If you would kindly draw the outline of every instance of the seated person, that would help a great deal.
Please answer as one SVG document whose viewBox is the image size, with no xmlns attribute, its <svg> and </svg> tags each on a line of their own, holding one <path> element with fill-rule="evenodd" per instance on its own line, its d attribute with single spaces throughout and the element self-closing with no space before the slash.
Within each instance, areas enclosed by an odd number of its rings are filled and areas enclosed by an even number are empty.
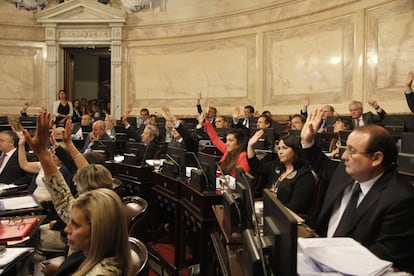
<svg viewBox="0 0 414 276">
<path fill-rule="evenodd" d="M 334 123 L 334 133 L 338 135 L 333 139 L 332 139 L 330 144 L 329 151 L 332 155 L 333 158 L 337 159 L 340 157 L 339 154 L 339 150 L 341 146 L 347 146 L 342 144 L 342 142 L 340 138 L 340 131 L 347 131 L 352 129 L 352 124 L 351 120 L 347 117 L 338 117 Z"/>
<path fill-rule="evenodd" d="M 257 118 L 256 128 L 259 129 L 272 128 L 273 125 L 273 132 L 274 140 L 279 140 L 279 137 L 278 128 L 275 124 L 275 123 L 272 119 L 272 118 L 266 115 L 262 115 Z"/>
<path fill-rule="evenodd" d="M 105 125 L 104 121 L 101 120 L 95 121 L 92 126 L 92 132 L 86 137 L 85 142 L 83 149 L 80 151 L 83 153 L 87 153 L 93 150 L 94 149 L 93 147 L 95 143 L 100 144 L 99 141 L 112 141 L 112 140 L 105 131 Z"/>
<path fill-rule="evenodd" d="M 386 114 L 386 112 L 380 107 L 376 101 L 369 101 L 369 105 L 373 107 L 376 111 L 377 115 L 376 115 L 369 111 L 370 112 L 363 113 L 363 106 L 362 102 L 353 100 L 349 105 L 349 111 L 353 121 L 353 128 L 366 125 L 369 124 L 377 124 L 383 121 L 384 118 Z"/>
<path fill-rule="evenodd" d="M 248 137 L 250 134 L 250 129 L 255 127 L 256 123 L 254 116 L 255 115 L 255 111 L 254 107 L 250 105 L 246 105 L 243 110 L 244 115 L 241 119 L 240 113 L 240 109 L 241 108 L 237 107 L 233 110 L 232 117 L 232 127 L 235 128 L 241 128 Z"/>
<path fill-rule="evenodd" d="M 116 138 L 116 132 L 115 130 L 116 120 L 113 116 L 109 115 L 106 115 L 105 120 L 105 131 L 108 136 L 113 140 L 117 139 Z"/>
<path fill-rule="evenodd" d="M 322 237 L 350 237 L 359 242 L 379 258 L 393 262 L 395 268 L 414 273 L 414 224 L 412 218 L 414 211 L 414 189 L 412 185 L 398 175 L 396 168 L 398 151 L 392 137 L 383 127 L 372 124 L 355 128 L 348 137 L 345 151 L 342 156 L 343 163 L 331 160 L 319 149 L 314 144 L 315 134 L 321 120 L 321 112 L 310 113 L 301 134 L 301 141 L 306 158 L 319 176 L 328 183 L 326 194 L 315 227 L 316 232 Z"/>
<path fill-rule="evenodd" d="M 267 181 L 267 187 L 272 190 L 277 198 L 287 207 L 296 213 L 305 217 L 310 213 L 315 194 L 316 180 L 309 166 L 303 157 L 303 152 L 300 143 L 300 139 L 293 135 L 288 135 L 281 138 L 278 145 L 278 160 L 266 162 L 259 162 L 256 156 L 254 146 L 263 134 L 263 130 L 258 130 L 249 140 L 247 149 L 249 165 L 254 175 L 259 175 L 264 176 Z"/>
<path fill-rule="evenodd" d="M 212 106 L 208 105 L 208 108 L 204 115 L 207 121 L 208 119 L 214 127 L 217 127 L 215 123 L 216 123 L 217 108 L 216 108 Z M 200 102 L 201 100 L 201 93 L 198 93 L 197 96 L 197 102 L 196 107 L 197 105 L 197 110 L 198 114 L 204 113 L 203 112 L 202 107 Z"/>
<path fill-rule="evenodd" d="M 29 133 L 25 130 L 22 131 L 29 144 L 36 154 L 44 170 L 45 174 L 43 181 L 52 193 L 52 199 L 56 210 L 63 222 L 67 224 L 71 219 L 70 213 L 75 199 L 70 190 L 62 175 L 54 164 L 51 156 L 47 149 L 49 129 L 50 114 L 44 112 L 39 113 L 38 124 L 34 137 L 31 137 Z M 101 188 L 112 189 L 113 183 L 111 174 L 103 165 L 87 165 L 79 169 L 73 179 L 77 186 L 78 195 L 91 190 Z M 79 154 L 75 159 L 82 159 L 84 164 L 86 162 L 83 155 Z M 65 140 L 69 139 L 70 135 L 64 135 Z M 118 223 L 120 222 L 118 217 L 117 219 Z"/>
<path fill-rule="evenodd" d="M 220 115 L 221 116 L 216 116 L 215 121 L 215 127 L 218 128 L 228 128 L 230 127 L 229 123 L 225 117 Z"/>
<path fill-rule="evenodd" d="M 81 117 L 80 123 L 78 122 L 76 122 L 73 128 L 72 133 L 74 137 L 74 139 L 79 139 L 79 140 L 84 138 L 84 130 L 89 130 L 86 132 L 91 132 L 92 130 L 92 119 L 90 115 L 88 114 L 83 114 Z"/>
<path fill-rule="evenodd" d="M 295 130 L 300 130 L 302 129 L 304 124 L 305 124 L 306 120 L 302 115 L 298 114 L 295 114 L 291 116 L 290 121 L 290 129 Z"/>
<path fill-rule="evenodd" d="M 166 105 L 162 107 L 163 114 L 162 112 L 163 116 L 166 120 L 166 124 L 171 130 L 172 137 L 173 139 L 169 142 L 168 146 L 182 148 L 188 151 L 193 152 L 197 155 L 198 149 L 198 143 L 196 139 L 188 129 L 182 121 L 178 120 L 175 116 L 171 114 L 169 107 Z"/>
<path fill-rule="evenodd" d="M 1 153 L 0 162 L 0 183 L 12 184 L 21 185 L 26 185 L 30 184 L 33 174 L 25 171 L 19 165 L 19 161 L 18 152 L 16 148 L 19 139 L 16 133 L 10 130 L 0 131 L 0 149 Z"/>
<path fill-rule="evenodd" d="M 412 87 L 412 85 L 414 77 L 414 73 L 413 71 L 409 71 L 407 76 L 406 85 L 405 95 L 408 107 L 410 108 L 411 112 L 413 112 L 414 114 L 414 95 Z"/>
<path fill-rule="evenodd" d="M 245 148 L 245 140 L 247 139 L 243 131 L 239 129 L 234 129 L 229 132 L 226 137 L 226 143 L 223 142 L 217 134 L 213 126 L 209 121 L 204 119 L 204 115 L 205 114 L 201 113 L 199 119 L 199 124 L 202 124 L 214 146 L 220 151 L 223 155 L 219 162 L 220 167 L 223 175 L 231 175 L 232 177 L 236 177 L 236 172 L 235 168 L 238 167 L 242 168 L 246 172 L 250 172 L 250 168 L 248 164 L 247 158 L 247 154 Z"/>
</svg>

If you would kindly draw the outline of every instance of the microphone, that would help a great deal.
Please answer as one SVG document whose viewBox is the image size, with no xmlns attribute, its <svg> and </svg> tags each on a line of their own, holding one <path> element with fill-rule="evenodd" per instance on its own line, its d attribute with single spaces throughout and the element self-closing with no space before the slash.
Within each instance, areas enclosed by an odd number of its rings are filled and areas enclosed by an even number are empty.
<svg viewBox="0 0 414 276">
<path fill-rule="evenodd" d="M 209 181 L 206 173 L 203 169 L 201 164 L 197 156 L 194 152 L 190 151 L 185 152 L 188 154 L 189 154 L 194 157 L 195 161 L 196 161 L 197 165 L 201 171 L 206 181 L 206 185 L 209 187 L 212 187 L 209 185 L 213 185 L 213 183 L 209 183 Z"/>
<path fill-rule="evenodd" d="M 164 155 L 169 158 L 174 164 L 174 165 L 178 167 L 179 172 L 182 172 L 182 168 L 181 167 L 176 160 L 167 153 Z"/>
</svg>

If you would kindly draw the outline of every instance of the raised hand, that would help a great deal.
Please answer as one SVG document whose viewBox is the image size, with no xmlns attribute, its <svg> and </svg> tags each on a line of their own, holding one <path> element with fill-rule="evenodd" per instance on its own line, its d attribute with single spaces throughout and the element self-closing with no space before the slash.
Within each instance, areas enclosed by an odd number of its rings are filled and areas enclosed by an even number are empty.
<svg viewBox="0 0 414 276">
<path fill-rule="evenodd" d="M 205 114 L 204 113 L 200 113 L 199 116 L 198 121 L 200 125 L 203 125 L 205 118 Z"/>
<path fill-rule="evenodd" d="M 66 122 L 64 131 L 62 133 L 62 138 L 64 143 L 67 144 L 72 142 L 72 134 L 74 125 L 71 120 L 67 120 Z"/>
<path fill-rule="evenodd" d="M 301 134 L 301 142 L 308 145 L 313 143 L 314 141 L 315 136 L 320 126 L 322 119 L 323 110 L 316 109 L 315 111 L 310 113 L 308 116 L 306 121 L 302 129 Z"/>
<path fill-rule="evenodd" d="M 409 71 L 407 77 L 406 84 L 406 88 L 411 91 L 412 91 L 412 85 L 414 77 L 414 73 L 413 71 Z"/>
<path fill-rule="evenodd" d="M 248 142 L 248 146 L 252 146 L 256 144 L 261 137 L 263 136 L 264 132 L 264 130 L 263 129 L 259 129 L 253 136 L 252 135 Z"/>
<path fill-rule="evenodd" d="M 162 108 L 162 114 L 164 118 L 165 118 L 167 122 L 168 121 L 172 123 L 174 123 L 176 120 L 175 116 L 172 115 L 168 106 L 169 105 L 164 105 Z"/>
<path fill-rule="evenodd" d="M 50 133 L 52 122 L 50 113 L 43 111 L 38 113 L 37 120 L 36 128 L 33 138 L 30 134 L 26 129 L 23 130 L 23 134 L 27 142 L 30 146 L 33 151 L 39 156 L 39 153 L 48 152 L 47 146 L 49 141 Z"/>
<path fill-rule="evenodd" d="M 249 139 L 247 147 L 247 154 L 248 158 L 252 158 L 256 155 L 255 151 L 254 146 L 260 138 L 264 133 L 263 129 L 260 129 Z"/>
<path fill-rule="evenodd" d="M 310 104 L 310 98 L 309 97 L 305 97 L 303 102 L 303 106 L 306 108 L 308 108 L 308 107 Z"/>
<path fill-rule="evenodd" d="M 238 119 L 240 116 L 240 107 L 235 107 L 233 111 L 232 116 L 234 119 Z"/>
<path fill-rule="evenodd" d="M 369 103 L 369 105 L 375 109 L 378 109 L 379 107 L 378 103 L 376 102 L 378 101 L 372 100 L 367 102 Z"/>
</svg>

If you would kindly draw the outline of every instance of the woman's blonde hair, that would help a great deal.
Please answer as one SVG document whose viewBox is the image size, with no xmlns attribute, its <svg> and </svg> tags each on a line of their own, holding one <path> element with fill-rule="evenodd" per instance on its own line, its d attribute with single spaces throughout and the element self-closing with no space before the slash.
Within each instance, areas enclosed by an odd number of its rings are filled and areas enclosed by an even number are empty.
<svg viewBox="0 0 414 276">
<path fill-rule="evenodd" d="M 113 185 L 112 174 L 107 168 L 102 165 L 96 164 L 91 164 L 78 170 L 73 179 L 74 183 L 76 183 L 77 189 L 79 194 L 96 189 L 101 188 L 105 188 L 112 189 Z"/>
<path fill-rule="evenodd" d="M 92 269 L 97 264 L 105 258 L 112 258 L 120 271 L 119 275 L 126 276 L 130 274 L 132 262 L 128 236 L 127 222 L 124 214 L 123 203 L 116 193 L 109 189 L 97 189 L 82 194 L 72 203 L 72 208 L 77 208 L 82 211 L 86 219 L 90 225 L 90 246 L 86 258 L 78 270 L 74 275 L 84 275 Z"/>
</svg>

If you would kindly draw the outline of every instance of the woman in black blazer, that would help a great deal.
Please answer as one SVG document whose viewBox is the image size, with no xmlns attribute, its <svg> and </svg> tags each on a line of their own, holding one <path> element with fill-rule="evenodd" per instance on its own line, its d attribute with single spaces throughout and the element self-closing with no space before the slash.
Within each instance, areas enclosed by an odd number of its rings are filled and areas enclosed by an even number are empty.
<svg viewBox="0 0 414 276">
<path fill-rule="evenodd" d="M 312 206 L 316 184 L 316 179 L 307 163 L 303 158 L 303 154 L 299 138 L 293 135 L 288 135 L 280 139 L 278 146 L 278 160 L 274 161 L 265 161 L 261 162 L 256 156 L 254 146 L 259 139 L 264 134 L 263 130 L 259 130 L 251 137 L 248 143 L 248 160 L 252 173 L 256 176 L 266 177 L 267 181 L 267 187 L 271 189 L 282 203 L 291 210 L 301 215 L 308 215 Z"/>
</svg>

